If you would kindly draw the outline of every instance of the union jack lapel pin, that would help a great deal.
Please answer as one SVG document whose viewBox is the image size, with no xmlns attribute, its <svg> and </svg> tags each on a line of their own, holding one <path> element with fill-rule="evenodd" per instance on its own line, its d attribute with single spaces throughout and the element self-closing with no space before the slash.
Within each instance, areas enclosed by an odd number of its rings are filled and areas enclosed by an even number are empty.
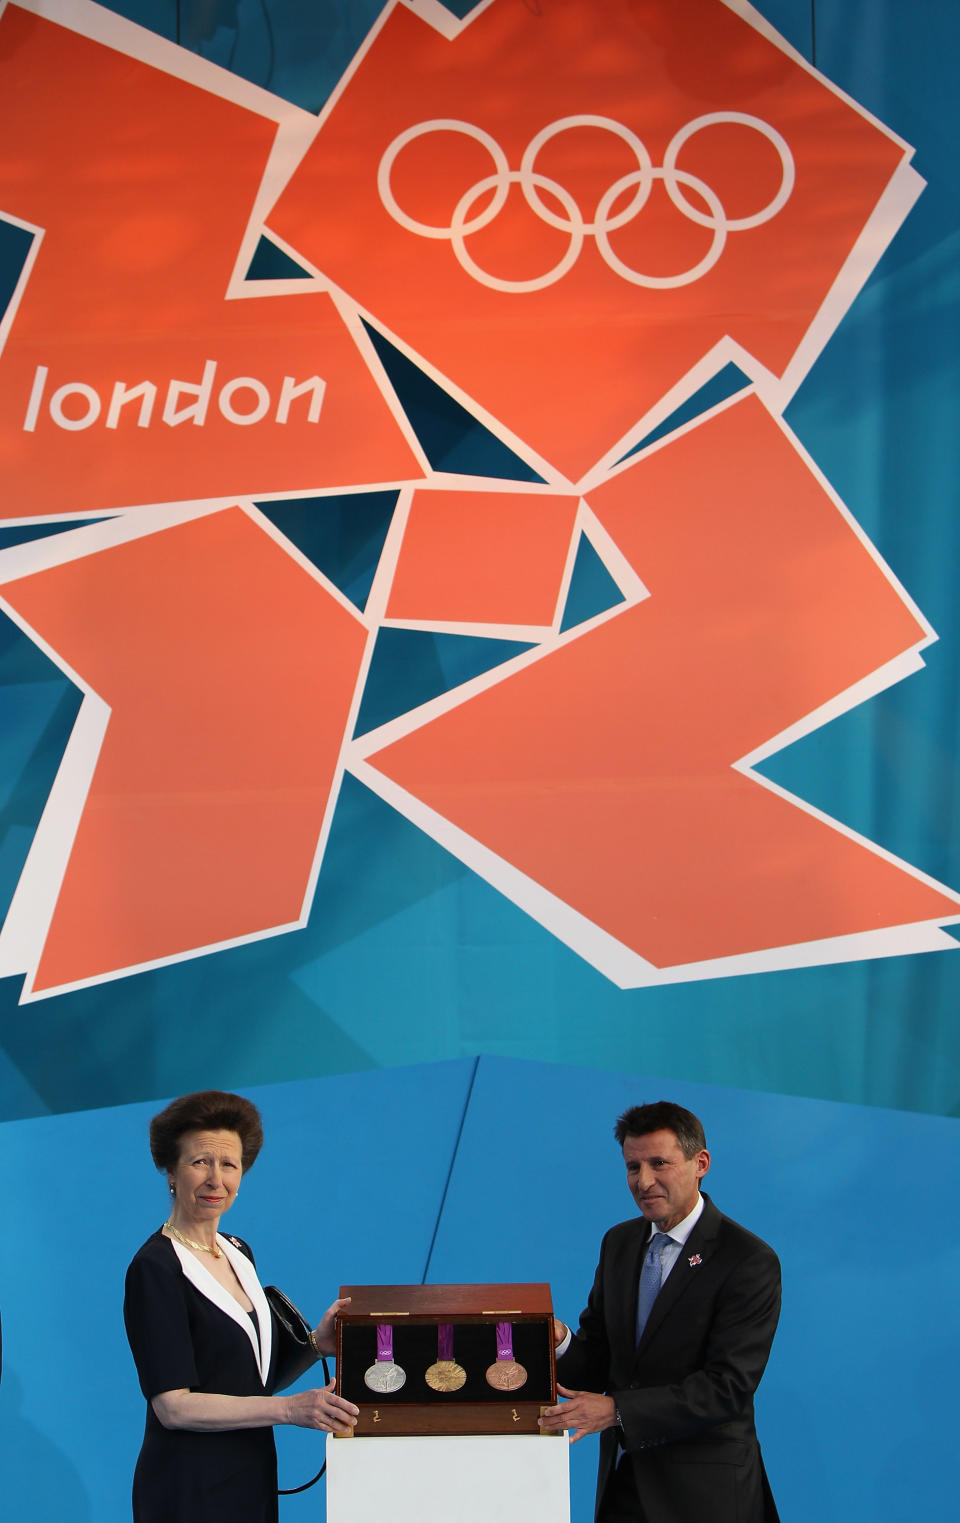
<svg viewBox="0 0 960 1523">
<path fill-rule="evenodd" d="M 688 1263 L 691 1268 L 699 1267 L 702 1263 L 702 1257 L 698 1254 L 694 1254 L 688 1258 Z"/>
</svg>

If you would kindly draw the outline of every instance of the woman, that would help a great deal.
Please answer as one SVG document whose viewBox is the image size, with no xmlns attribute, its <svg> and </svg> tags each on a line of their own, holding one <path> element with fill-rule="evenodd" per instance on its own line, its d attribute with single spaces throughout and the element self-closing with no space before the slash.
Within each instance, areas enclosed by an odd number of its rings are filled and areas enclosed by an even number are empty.
<svg viewBox="0 0 960 1523">
<path fill-rule="evenodd" d="M 221 1216 L 233 1205 L 243 1174 L 255 1162 L 263 1138 L 257 1107 L 243 1097 L 219 1091 L 206 1091 L 179 1098 L 152 1120 L 150 1150 L 157 1168 L 166 1172 L 172 1199 L 170 1217 L 139 1251 L 127 1271 L 124 1319 L 147 1408 L 145 1434 L 133 1482 L 134 1523 L 271 1523 L 278 1518 L 276 1456 L 271 1425 L 283 1423 L 332 1432 L 350 1431 L 359 1409 L 336 1395 L 332 1385 L 287 1396 L 272 1394 L 299 1374 L 284 1357 L 282 1333 L 259 1284 L 250 1250 L 242 1240 L 218 1233 Z M 335 1321 L 345 1301 L 337 1300 L 309 1336 L 316 1356 L 335 1353 Z"/>
</svg>

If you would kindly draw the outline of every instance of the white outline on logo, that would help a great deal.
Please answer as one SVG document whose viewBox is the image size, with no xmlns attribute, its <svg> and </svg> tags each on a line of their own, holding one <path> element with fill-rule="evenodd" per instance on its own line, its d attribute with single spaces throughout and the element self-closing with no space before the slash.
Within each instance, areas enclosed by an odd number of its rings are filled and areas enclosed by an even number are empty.
<svg viewBox="0 0 960 1523">
<path fill-rule="evenodd" d="M 584 114 L 561 117 L 537 133 L 524 150 L 519 170 L 511 170 L 504 150 L 488 132 L 466 121 L 444 118 L 428 120 L 402 131 L 391 143 L 381 158 L 377 176 L 378 193 L 388 214 L 403 228 L 421 237 L 449 240 L 463 270 L 479 283 L 497 291 L 516 294 L 543 290 L 561 280 L 577 262 L 586 235 L 592 234 L 606 266 L 630 284 L 653 289 L 676 289 L 701 279 L 720 260 L 728 233 L 756 228 L 776 216 L 790 198 L 795 182 L 795 165 L 789 146 L 777 129 L 756 116 L 730 110 L 699 115 L 676 132 L 666 150 L 662 167 L 654 166 L 646 146 L 636 134 L 610 117 Z M 677 167 L 678 153 L 695 133 L 722 122 L 747 126 L 769 139 L 781 161 L 781 183 L 774 197 L 760 210 L 746 217 L 729 218 L 716 192 L 701 179 Z M 417 221 L 398 204 L 391 185 L 391 174 L 398 155 L 415 139 L 439 131 L 456 132 L 471 137 L 489 151 L 495 172 L 475 182 L 460 197 L 447 228 Z M 512 184 L 519 184 L 529 207 L 542 222 L 570 236 L 566 254 L 546 274 L 527 280 L 506 280 L 483 270 L 467 251 L 466 238 L 490 224 L 502 210 Z M 661 180 L 672 203 L 687 219 L 714 232 L 706 255 L 687 270 L 668 276 L 647 275 L 632 268 L 614 253 L 608 235 L 634 219 L 646 204 L 656 180 Z M 633 150 L 639 168 L 613 182 L 600 198 L 593 221 L 585 221 L 575 198 L 558 182 L 535 171 L 535 160 L 545 144 L 560 133 L 577 127 L 593 127 L 616 134 Z M 469 215 L 476 202 L 491 189 L 495 193 L 486 209 L 474 216 Z M 611 209 L 623 192 L 636 188 L 626 207 L 611 216 Z M 564 217 L 545 203 L 539 192 L 546 191 L 564 207 Z M 707 210 L 690 203 L 683 186 L 701 198 Z"/>
</svg>

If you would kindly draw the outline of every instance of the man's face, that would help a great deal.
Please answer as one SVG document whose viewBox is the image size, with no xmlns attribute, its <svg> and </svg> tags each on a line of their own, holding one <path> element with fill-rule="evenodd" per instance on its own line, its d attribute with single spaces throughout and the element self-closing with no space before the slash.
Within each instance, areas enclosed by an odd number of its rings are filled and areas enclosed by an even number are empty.
<svg viewBox="0 0 960 1523">
<path fill-rule="evenodd" d="M 696 1204 L 700 1181 L 709 1168 L 710 1156 L 705 1148 L 690 1158 L 686 1158 L 674 1133 L 666 1128 L 638 1137 L 629 1135 L 624 1139 L 623 1152 L 629 1188 L 644 1217 L 666 1232 L 686 1217 Z"/>
</svg>

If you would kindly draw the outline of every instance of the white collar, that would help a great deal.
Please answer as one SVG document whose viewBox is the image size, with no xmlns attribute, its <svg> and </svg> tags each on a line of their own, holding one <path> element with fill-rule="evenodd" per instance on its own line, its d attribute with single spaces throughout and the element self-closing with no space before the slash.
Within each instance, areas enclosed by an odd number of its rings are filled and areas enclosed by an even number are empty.
<svg viewBox="0 0 960 1523">
<path fill-rule="evenodd" d="M 253 1305 L 259 1329 L 258 1340 L 249 1315 L 194 1254 L 173 1239 L 168 1239 L 180 1262 L 183 1272 L 197 1290 L 238 1324 L 249 1338 L 258 1365 L 261 1381 L 265 1386 L 270 1364 L 272 1345 L 272 1320 L 269 1307 L 253 1266 L 248 1257 L 227 1238 L 218 1233 L 216 1241 L 233 1268 L 243 1289 Z"/>
<path fill-rule="evenodd" d="M 692 1232 L 704 1209 L 704 1200 L 702 1195 L 698 1193 L 697 1200 L 694 1206 L 688 1215 L 663 1235 L 668 1237 L 680 1247 L 684 1245 Z M 651 1232 L 655 1234 L 661 1231 L 654 1223 Z"/>
</svg>

